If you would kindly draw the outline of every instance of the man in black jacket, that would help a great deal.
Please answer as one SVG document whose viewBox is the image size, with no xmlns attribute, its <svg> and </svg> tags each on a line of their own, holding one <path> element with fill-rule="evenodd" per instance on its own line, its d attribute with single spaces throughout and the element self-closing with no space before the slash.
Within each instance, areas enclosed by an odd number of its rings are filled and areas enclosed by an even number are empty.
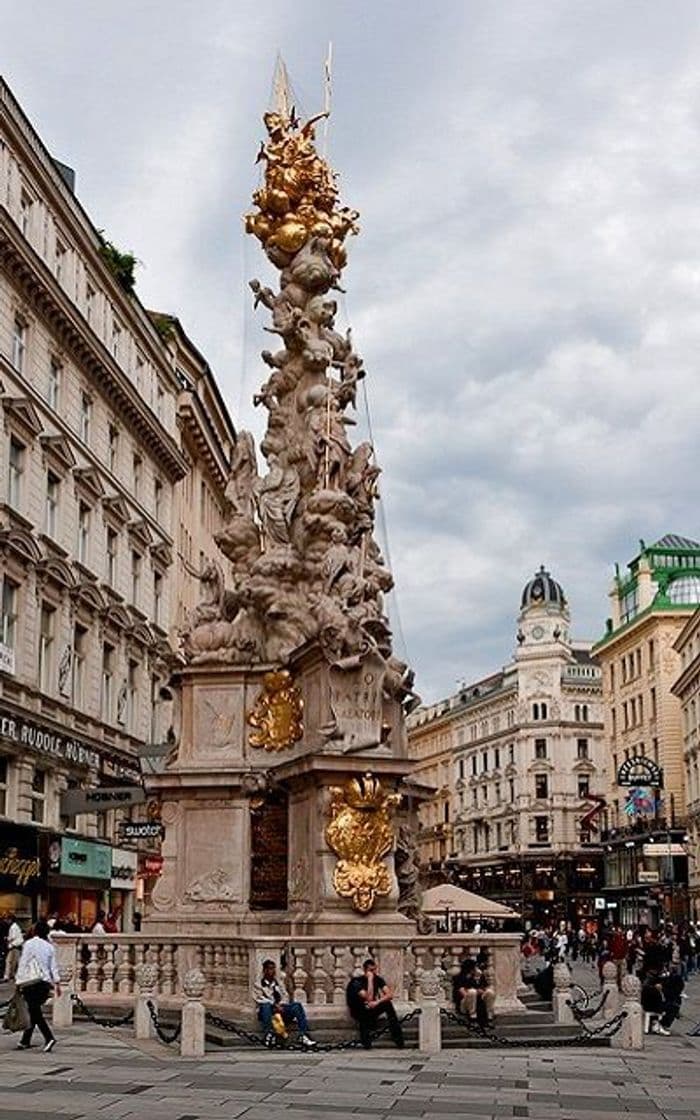
<svg viewBox="0 0 700 1120">
<path fill-rule="evenodd" d="M 404 1047 L 404 1038 L 392 1000 L 392 991 L 381 976 L 377 974 L 377 966 L 375 961 L 370 958 L 364 961 L 362 976 L 352 978 L 346 988 L 347 1003 L 352 1017 L 358 1022 L 362 1046 L 371 1049 L 371 1033 L 375 1028 L 380 1017 L 386 1015 L 392 1040 L 399 1049 Z"/>
</svg>

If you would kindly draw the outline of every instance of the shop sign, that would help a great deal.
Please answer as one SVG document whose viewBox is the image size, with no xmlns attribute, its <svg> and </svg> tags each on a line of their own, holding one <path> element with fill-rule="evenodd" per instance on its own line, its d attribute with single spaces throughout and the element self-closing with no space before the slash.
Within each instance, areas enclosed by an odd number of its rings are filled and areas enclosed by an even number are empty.
<svg viewBox="0 0 700 1120">
<path fill-rule="evenodd" d="M 111 847 L 87 841 L 64 836 L 52 838 L 49 848 L 49 870 L 65 876 L 110 881 L 112 865 L 111 858 Z"/>
<path fill-rule="evenodd" d="M 655 789 L 663 788 L 663 771 L 653 760 L 645 756 L 640 755 L 625 760 L 618 769 L 617 776 L 617 785 L 624 787 L 651 787 Z"/>
<path fill-rule="evenodd" d="M 646 870 L 638 870 L 638 880 L 640 884 L 645 884 L 658 883 L 660 878 L 660 874 L 658 870 L 654 870 L 650 871 Z"/>
<path fill-rule="evenodd" d="M 14 675 L 15 671 L 15 654 L 14 649 L 0 642 L 0 671 Z"/>
<path fill-rule="evenodd" d="M 120 824 L 120 830 L 121 838 L 125 840 L 133 840 L 161 838 L 164 834 L 164 826 L 159 822 L 140 822 L 122 821 Z"/>
<path fill-rule="evenodd" d="M 157 876 L 161 874 L 164 861 L 163 855 L 154 854 L 143 857 L 142 868 L 143 874 L 150 876 Z"/>
<path fill-rule="evenodd" d="M 594 907 L 596 911 L 601 911 L 605 910 L 606 906 L 606 901 L 604 897 L 596 897 L 594 901 Z"/>
<path fill-rule="evenodd" d="M 37 844 L 37 833 L 35 829 L 18 826 L 0 827 L 0 888 L 11 891 L 20 891 L 37 886 L 41 876 Z"/>
<path fill-rule="evenodd" d="M 42 726 L 26 718 L 10 714 L 0 708 L 0 737 L 34 752 L 53 757 L 60 761 L 83 767 L 99 768 L 100 754 L 96 749 L 77 739 Z"/>
<path fill-rule="evenodd" d="M 112 889 L 129 890 L 134 890 L 136 885 L 137 867 L 138 858 L 136 852 L 122 849 L 111 848 L 111 878 L 110 885 Z"/>
<path fill-rule="evenodd" d="M 661 858 L 687 856 L 687 851 L 681 843 L 675 843 L 662 841 L 654 844 L 648 843 L 643 845 L 642 852 L 644 857 L 652 857 Z"/>
<path fill-rule="evenodd" d="M 126 787 L 98 788 L 84 790 L 68 790 L 62 794 L 61 803 L 61 814 L 68 817 L 83 813 L 102 813 L 116 808 L 132 806 L 145 802 L 146 798 L 144 790 L 136 785 Z"/>
</svg>

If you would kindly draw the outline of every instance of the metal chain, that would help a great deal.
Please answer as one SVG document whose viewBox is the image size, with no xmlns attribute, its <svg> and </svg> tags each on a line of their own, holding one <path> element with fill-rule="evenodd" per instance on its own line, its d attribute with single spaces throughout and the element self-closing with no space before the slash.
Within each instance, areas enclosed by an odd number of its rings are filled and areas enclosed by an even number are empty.
<svg viewBox="0 0 700 1120">
<path fill-rule="evenodd" d="M 164 1031 L 160 1024 L 155 1004 L 150 1000 L 146 1000 L 146 1005 L 157 1036 L 164 1044 L 169 1045 L 176 1041 L 181 1034 L 182 1026 L 181 1020 L 177 1025 L 169 1034 Z"/>
<path fill-rule="evenodd" d="M 99 1026 L 110 1028 L 120 1027 L 129 1024 L 134 1018 L 134 1009 L 130 1010 L 126 1015 L 118 1019 L 107 1019 L 99 1017 L 89 1008 L 75 992 L 72 992 L 71 998 L 81 1012 L 93 1023 Z"/>
<path fill-rule="evenodd" d="M 622 1022 L 627 1016 L 627 1012 L 623 1010 L 615 1017 L 602 1023 L 598 1028 L 590 1029 L 581 1023 L 584 1033 L 573 1038 L 557 1039 L 527 1040 L 510 1039 L 496 1034 L 486 1029 L 476 1022 L 445 1008 L 441 1008 L 441 1018 L 445 1020 L 467 1028 L 469 1032 L 486 1041 L 499 1046 L 512 1048 L 519 1047 L 535 1048 L 544 1047 L 570 1047 L 584 1045 L 595 1037 L 611 1037 L 620 1029 Z"/>
<path fill-rule="evenodd" d="M 609 993 L 609 989 L 605 989 L 597 1007 L 593 1008 L 589 1006 L 590 1002 L 590 995 L 586 992 L 586 1001 L 575 1002 L 570 1000 L 566 1001 L 567 1006 L 571 1008 L 572 1013 L 577 1022 L 581 1023 L 585 1020 L 595 1018 L 602 1010 L 607 1000 Z"/>
<path fill-rule="evenodd" d="M 268 1048 L 282 1048 L 286 1051 L 299 1051 L 307 1053 L 325 1053 L 335 1051 L 343 1051 L 360 1048 L 362 1044 L 359 1038 L 344 1040 L 333 1043 L 319 1043 L 312 1047 L 306 1046 L 302 1043 L 293 1043 L 278 1039 L 278 1036 L 273 1035 L 273 1041 L 269 1042 L 269 1036 L 249 1031 L 234 1022 L 208 1012 L 205 1019 L 212 1025 L 231 1032 L 253 1045 L 258 1045 Z M 388 1021 L 384 1026 L 371 1032 L 370 1037 L 371 1041 L 375 1041 L 391 1030 Z M 399 1019 L 400 1026 L 420 1015 L 421 1008 L 416 1008 Z"/>
</svg>

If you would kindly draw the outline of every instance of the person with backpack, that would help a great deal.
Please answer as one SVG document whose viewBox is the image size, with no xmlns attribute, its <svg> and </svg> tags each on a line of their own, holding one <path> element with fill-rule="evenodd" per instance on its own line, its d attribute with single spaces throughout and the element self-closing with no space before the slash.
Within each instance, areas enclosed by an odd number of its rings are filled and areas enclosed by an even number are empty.
<svg viewBox="0 0 700 1120">
<path fill-rule="evenodd" d="M 393 994 L 391 989 L 377 971 L 377 965 L 375 959 L 369 958 L 363 962 L 363 973 L 358 977 L 353 977 L 347 985 L 346 996 L 348 1007 L 352 1016 L 358 1023 L 362 1045 L 366 1050 L 372 1047 L 372 1032 L 376 1027 L 379 1019 L 386 1015 L 391 1037 L 397 1048 L 404 1048 L 404 1037 L 392 999 Z"/>
</svg>

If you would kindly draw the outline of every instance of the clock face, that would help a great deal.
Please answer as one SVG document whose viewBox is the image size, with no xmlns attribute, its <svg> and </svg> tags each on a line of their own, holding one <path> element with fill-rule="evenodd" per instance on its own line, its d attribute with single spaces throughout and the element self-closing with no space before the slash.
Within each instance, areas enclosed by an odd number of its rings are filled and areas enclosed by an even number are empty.
<svg viewBox="0 0 700 1120">
<path fill-rule="evenodd" d="M 539 625 L 535 625 L 532 630 L 532 637 L 537 640 L 543 638 L 545 632 L 543 627 Z"/>
</svg>

